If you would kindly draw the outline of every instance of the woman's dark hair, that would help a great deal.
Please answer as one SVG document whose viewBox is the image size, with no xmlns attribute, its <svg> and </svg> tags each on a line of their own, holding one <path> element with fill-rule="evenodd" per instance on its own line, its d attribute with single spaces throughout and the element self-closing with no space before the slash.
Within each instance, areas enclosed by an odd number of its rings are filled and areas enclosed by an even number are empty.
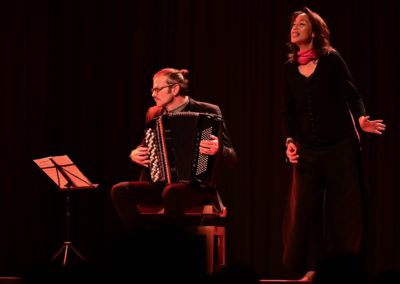
<svg viewBox="0 0 400 284">
<path fill-rule="evenodd" d="M 296 19 L 300 14 L 305 14 L 307 15 L 312 26 L 312 30 L 314 34 L 313 46 L 317 53 L 317 56 L 320 57 L 320 56 L 328 53 L 335 49 L 331 46 L 330 39 L 330 32 L 328 27 L 326 23 L 319 14 L 316 13 L 307 7 L 304 7 L 300 10 L 294 12 L 291 16 L 291 27 Z M 290 51 L 289 52 L 288 56 L 291 61 L 297 61 L 297 53 L 299 50 L 299 48 L 289 40 L 288 45 Z M 290 33 L 289 38 L 290 40 Z"/>
</svg>

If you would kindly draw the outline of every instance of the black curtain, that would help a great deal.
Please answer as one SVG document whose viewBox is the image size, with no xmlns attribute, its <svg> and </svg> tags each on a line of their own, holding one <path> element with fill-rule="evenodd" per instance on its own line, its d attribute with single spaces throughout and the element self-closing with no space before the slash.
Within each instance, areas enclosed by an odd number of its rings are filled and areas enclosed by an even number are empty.
<svg viewBox="0 0 400 284">
<path fill-rule="evenodd" d="M 290 178 L 290 170 L 285 161 L 280 112 L 282 65 L 286 58 L 290 13 L 306 4 L 323 16 L 331 29 L 333 46 L 340 51 L 350 67 L 371 118 L 383 118 L 389 127 L 382 137 L 362 134 L 364 167 L 366 177 L 368 217 L 367 251 L 369 270 L 400 269 L 399 192 L 399 130 L 398 121 L 399 87 L 396 70 L 399 65 L 400 34 L 397 25 L 396 1 L 381 1 L 378 5 L 361 1 L 316 1 L 172 0 L 168 1 L 90 0 L 80 1 L 16 0 L 3 2 L 0 7 L 1 55 L 1 115 L 0 260 L 0 275 L 18 275 L 33 265 L 48 260 L 63 243 L 65 232 L 65 193 L 58 191 L 55 185 L 31 160 L 39 158 L 67 154 L 92 181 L 100 184 L 98 189 L 71 192 L 71 237 L 75 246 L 90 262 L 102 257 L 102 249 L 122 232 L 122 226 L 110 200 L 110 188 L 115 182 L 137 179 L 139 169 L 130 163 L 128 154 L 142 139 L 145 112 L 153 103 L 150 92 L 153 73 L 164 67 L 187 68 L 191 75 L 191 97 L 220 105 L 239 157 L 239 166 L 220 175 L 219 188 L 228 210 L 227 241 L 227 263 L 243 262 L 249 264 L 264 278 L 283 278 L 288 277 L 281 263 L 281 224 Z"/>
</svg>

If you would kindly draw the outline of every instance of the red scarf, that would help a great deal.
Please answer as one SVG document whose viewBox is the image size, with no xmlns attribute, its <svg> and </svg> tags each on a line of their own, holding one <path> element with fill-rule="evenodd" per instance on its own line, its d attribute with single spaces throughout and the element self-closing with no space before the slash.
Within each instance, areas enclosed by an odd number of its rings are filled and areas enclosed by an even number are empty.
<svg viewBox="0 0 400 284">
<path fill-rule="evenodd" d="M 315 49 L 313 48 L 311 48 L 311 49 L 303 51 L 299 51 L 297 54 L 298 57 L 297 60 L 300 65 L 304 65 L 308 63 L 313 60 L 317 59 L 317 54 Z"/>
</svg>

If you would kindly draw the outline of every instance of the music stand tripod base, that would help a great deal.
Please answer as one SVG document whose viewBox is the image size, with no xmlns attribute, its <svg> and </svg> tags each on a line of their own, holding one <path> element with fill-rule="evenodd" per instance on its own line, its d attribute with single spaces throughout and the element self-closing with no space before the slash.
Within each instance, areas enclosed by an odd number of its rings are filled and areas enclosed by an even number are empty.
<svg viewBox="0 0 400 284">
<path fill-rule="evenodd" d="M 52 257 L 51 261 L 55 261 L 59 255 L 60 256 L 63 252 L 63 260 L 62 265 L 63 267 L 67 266 L 68 260 L 69 258 L 70 260 L 69 254 L 70 256 L 70 251 L 74 253 L 78 256 L 78 258 L 84 262 L 86 262 L 85 258 L 84 258 L 72 244 L 73 243 L 69 241 L 65 241 L 63 245 L 56 254 Z"/>
<path fill-rule="evenodd" d="M 71 207 L 70 202 L 71 204 L 70 190 L 64 190 L 63 194 L 66 194 L 66 210 L 65 235 L 66 235 L 62 246 L 54 256 L 53 255 L 52 261 L 56 260 L 59 255 L 60 257 L 64 251 L 62 265 L 64 267 L 66 266 L 70 259 L 72 253 L 74 253 L 81 260 L 85 262 L 87 261 L 85 259 L 72 244 L 70 240 Z"/>
</svg>

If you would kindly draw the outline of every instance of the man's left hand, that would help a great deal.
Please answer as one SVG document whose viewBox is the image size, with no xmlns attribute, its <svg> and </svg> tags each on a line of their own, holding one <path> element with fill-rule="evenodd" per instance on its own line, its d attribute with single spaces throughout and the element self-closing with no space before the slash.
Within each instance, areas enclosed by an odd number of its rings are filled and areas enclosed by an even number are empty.
<svg viewBox="0 0 400 284">
<path fill-rule="evenodd" d="M 201 140 L 199 149 L 201 154 L 210 155 L 216 155 L 219 149 L 219 141 L 217 137 L 213 135 L 210 135 L 210 140 Z"/>
</svg>

